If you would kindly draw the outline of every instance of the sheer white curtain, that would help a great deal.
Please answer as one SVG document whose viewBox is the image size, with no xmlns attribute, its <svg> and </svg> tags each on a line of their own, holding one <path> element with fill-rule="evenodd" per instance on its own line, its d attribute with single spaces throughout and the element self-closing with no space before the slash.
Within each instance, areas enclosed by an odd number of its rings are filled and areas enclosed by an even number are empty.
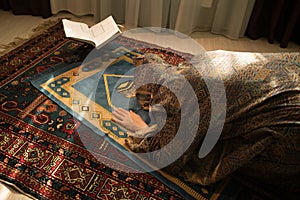
<svg viewBox="0 0 300 200">
<path fill-rule="evenodd" d="M 151 26 L 169 28 L 189 35 L 190 34 L 195 31 L 210 31 L 217 34 L 221 34 L 231 38 L 237 38 L 243 36 L 251 14 L 255 1 L 256 0 L 51 0 L 51 4 L 52 12 L 57 12 L 61 10 L 67 10 L 77 15 L 81 13 L 88 14 L 86 13 L 93 14 L 95 18 L 95 22 L 98 22 L 110 15 L 114 17 L 117 23 L 121 23 L 130 28 L 140 26 L 147 27 Z"/>
<path fill-rule="evenodd" d="M 50 0 L 50 2 L 52 14 L 55 14 L 61 11 L 68 11 L 74 14 L 79 16 L 84 15 L 91 14 L 95 14 L 95 0 Z"/>
<path fill-rule="evenodd" d="M 217 34 L 222 34 L 228 37 L 233 38 L 237 38 L 244 35 L 255 1 L 256 0 L 189 0 L 181 0 L 178 10 L 178 13 L 174 28 L 174 29 L 184 33 L 189 34 L 194 31 L 210 31 Z"/>
</svg>

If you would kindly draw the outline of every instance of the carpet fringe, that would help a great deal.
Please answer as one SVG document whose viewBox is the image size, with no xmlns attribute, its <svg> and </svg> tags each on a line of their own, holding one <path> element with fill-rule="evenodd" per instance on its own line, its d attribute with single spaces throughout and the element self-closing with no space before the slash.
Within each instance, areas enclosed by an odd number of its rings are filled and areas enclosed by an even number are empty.
<svg viewBox="0 0 300 200">
<path fill-rule="evenodd" d="M 33 200 L 37 200 L 38 199 L 29 194 L 25 192 L 24 191 L 14 184 L 4 180 L 0 179 L 0 183 L 2 184 L 2 187 L 5 187 L 10 190 L 10 188 L 8 187 L 10 187 L 18 192 L 20 193 L 18 194 L 21 194 Z M 14 192 L 10 192 L 11 195 L 10 196 L 11 198 L 15 195 L 17 194 Z"/>
<path fill-rule="evenodd" d="M 32 34 L 27 38 L 16 37 L 13 41 L 7 44 L 0 44 L 0 56 L 2 56 L 14 49 L 20 46 L 26 42 L 27 41 L 43 33 L 47 32 L 48 29 L 56 24 L 62 20 L 64 18 L 56 18 L 58 19 L 53 19 L 46 21 L 43 22 L 36 27 L 32 29 Z"/>
</svg>

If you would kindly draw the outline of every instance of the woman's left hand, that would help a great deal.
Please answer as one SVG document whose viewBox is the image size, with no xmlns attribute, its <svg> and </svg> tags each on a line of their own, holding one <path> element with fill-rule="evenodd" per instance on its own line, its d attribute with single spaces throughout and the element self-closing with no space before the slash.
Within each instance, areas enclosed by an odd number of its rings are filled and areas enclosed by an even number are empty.
<svg viewBox="0 0 300 200">
<path fill-rule="evenodd" d="M 148 126 L 140 116 L 132 111 L 128 111 L 122 108 L 117 108 L 112 112 L 113 116 L 112 121 L 122 126 L 130 131 L 135 132 L 144 128 L 148 127 Z"/>
</svg>

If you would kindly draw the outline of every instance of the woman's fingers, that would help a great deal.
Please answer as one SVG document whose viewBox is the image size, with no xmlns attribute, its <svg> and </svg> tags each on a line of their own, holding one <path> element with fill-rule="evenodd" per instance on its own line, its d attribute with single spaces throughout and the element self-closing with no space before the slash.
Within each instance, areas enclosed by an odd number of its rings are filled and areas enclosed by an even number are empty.
<svg viewBox="0 0 300 200">
<path fill-rule="evenodd" d="M 122 108 L 117 108 L 111 113 L 114 115 L 112 119 L 112 121 L 122 126 L 128 127 L 126 126 L 128 126 L 128 122 L 130 117 L 129 115 L 129 111 L 126 110 Z"/>
<path fill-rule="evenodd" d="M 147 125 L 140 116 L 135 113 L 131 111 L 127 111 L 127 110 L 121 108 L 117 108 L 112 112 L 113 116 L 112 121 L 126 128 L 131 131 L 136 131 L 143 128 L 147 127 Z"/>
<path fill-rule="evenodd" d="M 121 108 L 118 108 L 116 109 L 111 113 L 115 116 L 113 117 L 117 119 L 120 121 L 125 120 L 123 119 L 127 117 L 129 112 Z"/>
<path fill-rule="evenodd" d="M 135 124 L 138 130 L 144 128 L 149 126 L 145 123 L 145 122 L 141 117 L 141 116 L 137 114 L 132 111 L 130 111 L 129 114 L 130 117 L 132 122 Z"/>
<path fill-rule="evenodd" d="M 128 111 L 127 111 L 122 108 L 116 108 L 113 112 L 114 115 L 122 117 L 126 117 L 128 115 Z"/>
</svg>

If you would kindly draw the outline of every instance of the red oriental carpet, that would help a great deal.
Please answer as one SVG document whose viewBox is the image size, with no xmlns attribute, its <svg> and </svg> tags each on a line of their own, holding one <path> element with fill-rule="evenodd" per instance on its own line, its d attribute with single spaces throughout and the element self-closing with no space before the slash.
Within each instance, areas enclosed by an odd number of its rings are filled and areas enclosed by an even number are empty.
<svg viewBox="0 0 300 200">
<path fill-rule="evenodd" d="M 230 179 L 209 187 L 188 184 L 178 177 L 171 177 L 163 176 L 159 173 L 129 173 L 132 160 L 102 136 L 96 133 L 88 126 L 70 114 L 68 109 L 62 107 L 32 85 L 30 79 L 38 74 L 43 74 L 50 69 L 63 69 L 72 63 L 81 62 L 93 47 L 84 43 L 65 38 L 61 23 L 58 23 L 44 33 L 29 40 L 25 43 L 1 57 L 0 63 L 0 177 L 2 181 L 13 184 L 25 192 L 39 199 L 164 199 L 236 199 L 244 197 L 250 199 L 258 197 L 234 180 Z M 89 142 L 89 150 L 83 145 Z M 93 154 L 89 153 L 92 148 Z"/>
</svg>

